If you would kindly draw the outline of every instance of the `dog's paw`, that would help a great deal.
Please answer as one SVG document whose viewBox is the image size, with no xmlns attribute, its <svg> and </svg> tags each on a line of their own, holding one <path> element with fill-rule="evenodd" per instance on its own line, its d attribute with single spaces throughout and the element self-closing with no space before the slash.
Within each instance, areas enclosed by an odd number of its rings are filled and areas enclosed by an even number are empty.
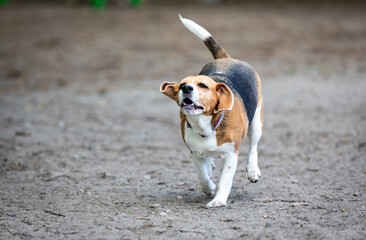
<svg viewBox="0 0 366 240">
<path fill-rule="evenodd" d="M 207 202 L 206 208 L 219 207 L 226 207 L 226 201 L 225 201 L 218 199 L 214 198 L 213 200 L 208 203 Z"/>
<path fill-rule="evenodd" d="M 249 181 L 252 181 L 250 182 L 254 183 L 258 182 L 261 176 L 261 173 L 259 168 L 257 167 L 259 166 L 252 166 L 248 165 L 247 168 L 248 177 Z"/>
<path fill-rule="evenodd" d="M 202 192 L 203 192 L 208 195 L 211 196 L 213 196 L 215 194 L 216 186 L 213 182 L 209 183 L 208 185 L 202 186 Z"/>
</svg>

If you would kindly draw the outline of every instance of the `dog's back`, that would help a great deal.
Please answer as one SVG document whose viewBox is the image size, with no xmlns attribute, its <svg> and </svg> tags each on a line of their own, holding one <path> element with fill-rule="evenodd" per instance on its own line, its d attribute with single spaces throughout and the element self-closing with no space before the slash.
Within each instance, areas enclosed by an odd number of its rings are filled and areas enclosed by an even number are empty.
<svg viewBox="0 0 366 240">
<path fill-rule="evenodd" d="M 252 67 L 248 63 L 234 59 L 230 58 L 223 58 L 221 59 L 217 59 L 211 62 L 204 66 L 199 75 L 205 75 L 211 78 L 217 82 L 222 82 L 228 85 L 234 94 L 238 94 L 243 102 L 247 114 L 249 125 L 250 125 L 257 107 L 257 98 L 256 73 Z"/>
</svg>

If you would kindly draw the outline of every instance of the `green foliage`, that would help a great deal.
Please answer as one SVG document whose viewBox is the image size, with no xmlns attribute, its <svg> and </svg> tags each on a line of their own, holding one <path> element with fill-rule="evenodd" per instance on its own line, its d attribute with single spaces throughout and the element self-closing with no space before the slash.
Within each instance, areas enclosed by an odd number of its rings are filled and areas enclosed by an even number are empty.
<svg viewBox="0 0 366 240">
<path fill-rule="evenodd" d="M 103 10 L 106 8 L 107 4 L 107 0 L 91 0 L 91 4 L 94 9 L 98 11 Z"/>
<path fill-rule="evenodd" d="M 10 1 L 8 0 L 0 0 L 0 6 L 3 5 L 4 5 Z"/>
<path fill-rule="evenodd" d="M 142 4 L 143 6 L 144 0 L 130 0 L 130 4 L 132 7 L 136 7 L 137 8 L 141 6 Z"/>
</svg>

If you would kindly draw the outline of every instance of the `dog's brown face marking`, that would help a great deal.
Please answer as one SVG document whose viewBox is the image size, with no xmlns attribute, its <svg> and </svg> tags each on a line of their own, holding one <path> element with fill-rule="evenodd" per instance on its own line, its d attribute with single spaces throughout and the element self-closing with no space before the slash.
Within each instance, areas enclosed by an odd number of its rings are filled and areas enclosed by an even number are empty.
<svg viewBox="0 0 366 240">
<path fill-rule="evenodd" d="M 210 78 L 206 76 L 189 76 L 185 78 L 180 82 L 180 88 L 185 85 L 188 86 L 192 86 L 193 88 L 191 96 L 191 99 L 196 103 L 204 108 L 204 114 L 208 114 L 212 113 L 213 110 L 217 104 L 218 100 L 218 97 L 216 93 L 216 82 Z M 182 94 L 179 94 L 180 101 L 183 101 L 185 97 L 183 91 Z"/>
<path fill-rule="evenodd" d="M 207 76 L 201 75 L 196 76 L 189 76 L 185 78 L 179 83 L 163 83 L 161 86 L 161 92 L 177 102 L 182 109 L 183 113 L 187 115 L 198 115 L 196 114 L 212 115 L 222 110 L 230 110 L 233 105 L 234 98 L 233 94 L 227 85 L 223 83 L 216 83 L 214 80 Z"/>
</svg>

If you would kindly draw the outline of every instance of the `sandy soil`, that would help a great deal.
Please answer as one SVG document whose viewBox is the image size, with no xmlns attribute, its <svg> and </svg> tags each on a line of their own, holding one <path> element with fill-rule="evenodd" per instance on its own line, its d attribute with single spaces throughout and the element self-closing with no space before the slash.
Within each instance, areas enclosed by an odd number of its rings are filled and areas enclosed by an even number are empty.
<svg viewBox="0 0 366 240">
<path fill-rule="evenodd" d="M 235 5 L 205 6 L 155 6 L 151 4 L 141 10 L 114 9 L 101 13 L 95 13 L 86 8 L 67 8 L 55 6 L 28 7 L 10 6 L 0 10 L 0 239 L 205 239 L 365 239 L 366 175 L 366 17 L 361 6 L 329 6 L 325 5 L 279 6 Z M 232 56 L 250 62 L 262 77 L 265 102 L 265 121 L 264 134 L 259 147 L 259 163 L 262 173 L 262 179 L 256 184 L 249 183 L 245 171 L 248 143 L 243 141 L 233 188 L 226 208 L 207 209 L 203 206 L 210 200 L 201 191 L 188 151 L 180 137 L 178 107 L 158 91 L 162 81 L 178 81 L 187 75 L 198 73 L 203 65 L 212 59 L 202 43 L 181 26 L 177 16 L 178 12 L 206 27 Z M 220 171 L 214 173 L 217 182 Z"/>
</svg>

